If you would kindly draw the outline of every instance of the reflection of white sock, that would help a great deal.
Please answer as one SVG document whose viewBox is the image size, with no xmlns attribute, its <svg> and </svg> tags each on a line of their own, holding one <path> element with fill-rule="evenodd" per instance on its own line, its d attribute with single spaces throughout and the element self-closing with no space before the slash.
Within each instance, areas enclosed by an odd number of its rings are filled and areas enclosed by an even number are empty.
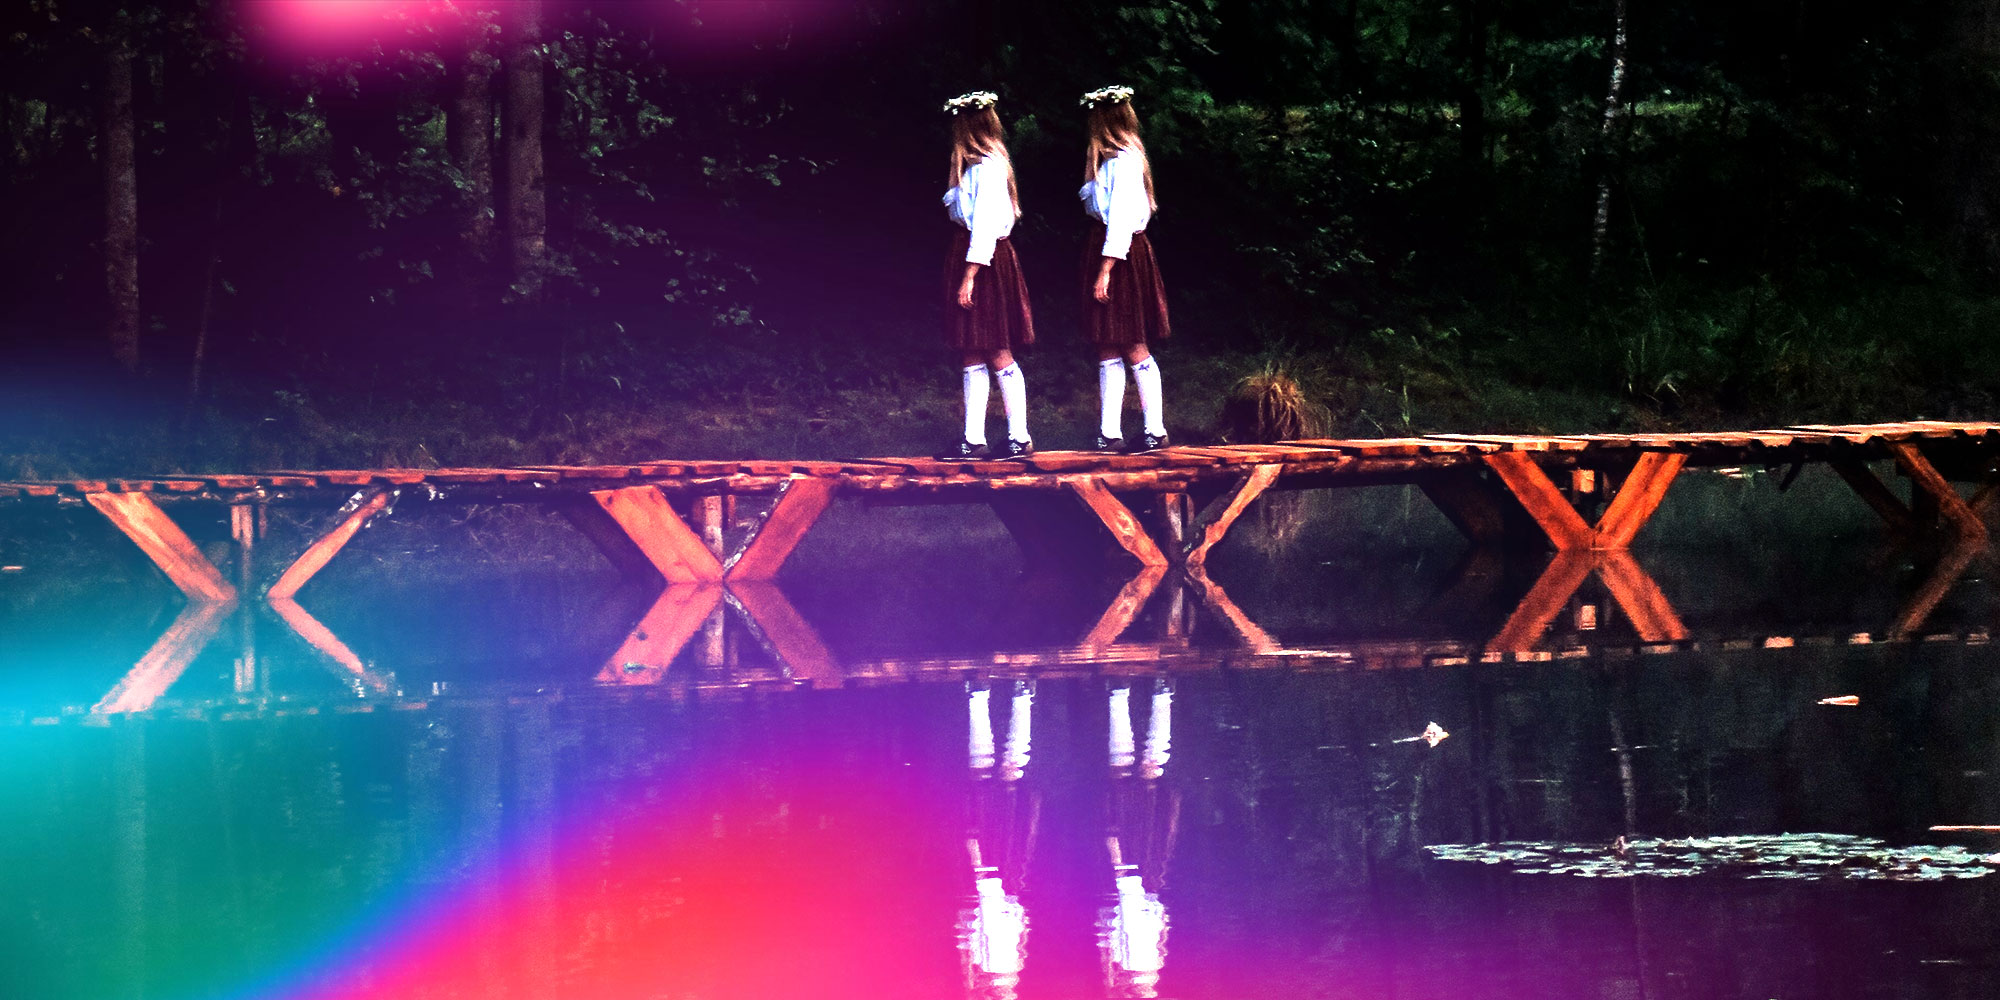
<svg viewBox="0 0 2000 1000">
<path fill-rule="evenodd" d="M 986 418 L 989 400 L 990 377 L 987 365 L 983 364 L 967 366 L 963 369 L 963 387 L 965 407 L 964 441 L 976 445 L 986 444 Z"/>
<path fill-rule="evenodd" d="M 1099 379 L 1101 409 L 1100 424 L 1100 435 L 1108 440 L 1116 440 L 1122 437 L 1122 413 L 1126 380 L 1125 365 L 1121 359 L 1111 358 L 1100 362 Z"/>
<path fill-rule="evenodd" d="M 1162 388 L 1156 358 L 1149 357 L 1144 361 L 1132 366 L 1131 371 L 1138 390 L 1144 422 L 1144 432 L 1159 438 L 1168 434 L 1164 425 Z"/>
<path fill-rule="evenodd" d="M 1010 363 L 1007 367 L 999 370 L 996 375 L 999 380 L 1002 399 L 1008 426 L 1008 435 L 1011 440 L 1025 443 L 1031 440 L 1027 427 L 1027 404 L 1024 377 L 1017 363 Z"/>
</svg>

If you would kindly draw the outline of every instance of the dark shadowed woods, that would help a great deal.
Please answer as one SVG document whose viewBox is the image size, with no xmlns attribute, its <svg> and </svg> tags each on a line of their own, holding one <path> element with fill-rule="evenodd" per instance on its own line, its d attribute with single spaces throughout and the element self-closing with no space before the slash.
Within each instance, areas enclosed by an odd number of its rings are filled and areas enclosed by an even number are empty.
<svg viewBox="0 0 2000 1000">
<path fill-rule="evenodd" d="M 489 461 L 723 449 L 829 453 L 929 443 L 945 383 L 935 337 L 946 96 L 980 86 L 1000 91 L 1027 213 L 1017 234 L 1045 338 L 1030 363 L 1056 444 L 1089 376 L 1072 315 L 1088 227 L 1074 200 L 1083 137 L 1076 94 L 1113 81 L 1137 87 L 1163 206 L 1153 229 L 1175 301 L 1176 433 L 1203 436 L 1233 378 L 1283 368 L 1349 432 L 1740 424 L 1765 420 L 1984 415 L 1995 397 L 1992 279 L 2000 270 L 2000 2 L 1881 5 L 1638 0 L 1421 3 L 1387 0 L 665 2 L 358 3 L 27 1 L 0 13 L 0 261 L 5 373 L 0 458 L 16 475 L 236 463 Z"/>
</svg>

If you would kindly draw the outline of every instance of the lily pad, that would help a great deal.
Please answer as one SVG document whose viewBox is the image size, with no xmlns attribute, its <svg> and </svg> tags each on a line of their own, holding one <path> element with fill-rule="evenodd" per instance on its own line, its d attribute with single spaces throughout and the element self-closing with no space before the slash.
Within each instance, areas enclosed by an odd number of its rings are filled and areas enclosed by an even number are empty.
<svg viewBox="0 0 2000 1000">
<path fill-rule="evenodd" d="M 1878 839 L 1829 832 L 1678 839 L 1638 839 L 1607 845 L 1522 841 L 1428 846 L 1424 849 L 1440 860 L 1501 865 L 1523 874 L 1553 874 L 1606 878 L 1645 876 L 1670 877 L 1712 874 L 1761 879 L 1931 881 L 1984 877 L 2000 870 L 2000 855 L 1980 854 L 1955 845 L 1892 846 Z"/>
</svg>

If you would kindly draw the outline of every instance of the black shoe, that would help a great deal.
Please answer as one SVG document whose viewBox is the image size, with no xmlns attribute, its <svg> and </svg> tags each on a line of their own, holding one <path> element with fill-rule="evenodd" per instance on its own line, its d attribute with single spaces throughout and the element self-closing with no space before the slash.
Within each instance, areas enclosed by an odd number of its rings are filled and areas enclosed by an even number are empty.
<svg viewBox="0 0 2000 1000">
<path fill-rule="evenodd" d="M 972 461 L 987 460 L 992 456 L 987 444 L 973 444 L 967 441 L 961 440 L 954 444 L 948 445 L 934 456 L 938 461 Z"/>
<path fill-rule="evenodd" d="M 1125 449 L 1124 438 L 1106 438 L 1101 433 L 1096 437 L 1094 446 L 1092 450 L 1100 453 L 1115 454 L 1123 453 Z"/>
<path fill-rule="evenodd" d="M 1035 453 L 1032 441 L 1016 441 L 1009 438 L 1002 447 L 1002 451 L 998 458 L 1002 460 L 1026 460 Z"/>
<path fill-rule="evenodd" d="M 1163 449 L 1170 446 L 1169 436 L 1164 434 L 1156 436 L 1150 433 L 1144 433 L 1138 441 L 1134 442 L 1131 453 L 1136 454 Z"/>
</svg>

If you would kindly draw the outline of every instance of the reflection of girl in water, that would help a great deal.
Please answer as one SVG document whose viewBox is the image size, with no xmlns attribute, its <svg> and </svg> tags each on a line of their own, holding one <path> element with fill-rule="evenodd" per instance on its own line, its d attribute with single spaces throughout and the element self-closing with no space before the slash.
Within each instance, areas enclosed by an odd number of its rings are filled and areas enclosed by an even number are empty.
<svg viewBox="0 0 2000 1000">
<path fill-rule="evenodd" d="M 978 783 L 972 790 L 967 848 L 973 876 L 973 894 L 968 906 L 959 912 L 958 941 L 966 967 L 969 996 L 994 1000 L 1012 1000 L 1026 959 L 1027 916 L 1018 896 L 1036 831 L 1040 804 L 1039 792 L 1030 790 L 1024 800 L 1018 783 L 1029 760 L 1033 687 L 1028 681 L 1015 681 L 1008 699 L 1004 741 L 996 741 L 992 719 L 992 687 L 981 683 L 968 688 L 969 769 Z"/>
<path fill-rule="evenodd" d="M 1130 685 L 1114 685 L 1109 694 L 1108 754 L 1112 777 L 1107 804 L 1107 850 L 1113 875 L 1109 904 L 1099 909 L 1097 926 L 1107 988 L 1117 997 L 1154 997 L 1165 960 L 1166 909 L 1158 894 L 1178 831 L 1179 792 L 1162 788 L 1159 781 L 1170 756 L 1172 687 L 1164 678 L 1154 680 L 1143 744 L 1134 739 Z"/>
</svg>

